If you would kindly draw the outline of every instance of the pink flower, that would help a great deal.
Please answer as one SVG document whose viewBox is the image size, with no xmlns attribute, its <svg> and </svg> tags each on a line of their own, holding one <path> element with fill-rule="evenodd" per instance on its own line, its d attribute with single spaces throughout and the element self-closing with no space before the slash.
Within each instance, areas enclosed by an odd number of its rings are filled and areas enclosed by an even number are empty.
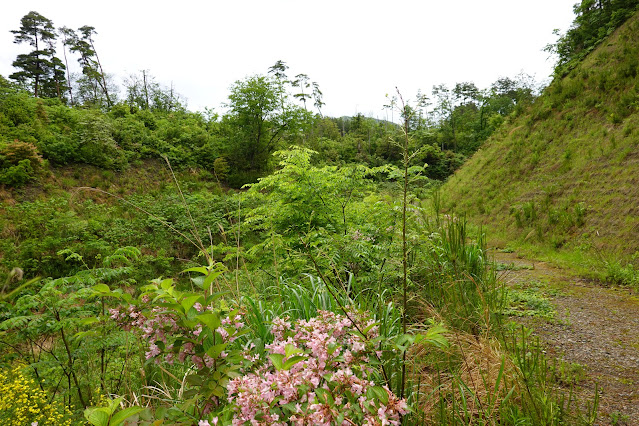
<svg viewBox="0 0 639 426">
<path fill-rule="evenodd" d="M 149 347 L 149 352 L 148 350 L 145 354 L 147 360 L 160 354 L 160 350 L 158 346 L 154 344 L 151 344 Z"/>
</svg>

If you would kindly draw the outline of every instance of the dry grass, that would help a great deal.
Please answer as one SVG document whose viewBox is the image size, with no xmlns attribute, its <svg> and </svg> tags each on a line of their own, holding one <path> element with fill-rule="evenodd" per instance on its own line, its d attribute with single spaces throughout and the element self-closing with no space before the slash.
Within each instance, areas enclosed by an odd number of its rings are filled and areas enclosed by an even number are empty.
<svg viewBox="0 0 639 426">
<path fill-rule="evenodd" d="M 420 385 L 420 394 L 419 409 L 423 412 L 428 424 L 438 421 L 439 412 L 444 402 L 447 414 L 472 423 L 491 424 L 499 424 L 500 412 L 503 403 L 512 396 L 519 394 L 519 386 L 516 378 L 519 376 L 517 369 L 497 340 L 484 336 L 475 336 L 470 334 L 452 332 L 447 337 L 451 344 L 449 348 L 444 350 L 435 350 L 429 345 L 415 345 L 410 354 L 414 367 L 412 380 Z"/>
</svg>

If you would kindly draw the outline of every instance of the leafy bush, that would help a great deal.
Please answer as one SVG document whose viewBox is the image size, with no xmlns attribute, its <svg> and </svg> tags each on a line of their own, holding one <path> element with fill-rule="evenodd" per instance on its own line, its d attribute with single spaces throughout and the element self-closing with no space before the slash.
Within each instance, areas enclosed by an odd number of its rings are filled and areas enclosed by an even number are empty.
<svg viewBox="0 0 639 426">
<path fill-rule="evenodd" d="M 36 179 L 44 164 L 42 159 L 36 148 L 33 144 L 16 140 L 0 149 L 0 182 L 9 186 L 20 186 Z"/>
<path fill-rule="evenodd" d="M 0 183 L 15 187 L 23 185 L 31 181 L 36 179 L 35 172 L 29 160 L 25 159 L 20 161 L 17 165 L 0 169 Z"/>
</svg>

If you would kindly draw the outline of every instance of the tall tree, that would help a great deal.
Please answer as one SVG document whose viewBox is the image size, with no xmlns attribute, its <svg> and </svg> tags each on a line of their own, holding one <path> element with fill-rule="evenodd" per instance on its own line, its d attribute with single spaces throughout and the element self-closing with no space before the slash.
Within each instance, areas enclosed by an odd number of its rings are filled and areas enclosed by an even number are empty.
<svg viewBox="0 0 639 426">
<path fill-rule="evenodd" d="M 71 105 L 74 105 L 73 93 L 72 89 L 71 78 L 68 62 L 67 55 L 67 47 L 71 47 L 74 40 L 77 39 L 77 36 L 73 30 L 65 26 L 58 29 L 61 36 L 62 34 L 63 54 L 65 63 L 67 83 Z"/>
<path fill-rule="evenodd" d="M 247 170 L 262 171 L 266 169 L 270 155 L 277 148 L 280 141 L 287 135 L 293 137 L 300 133 L 302 127 L 311 121 L 310 113 L 298 107 L 290 102 L 284 87 L 279 79 L 271 76 L 257 75 L 235 83 L 231 90 L 228 105 L 229 112 L 224 118 L 224 123 L 228 131 L 229 144 L 228 149 L 228 157 L 236 168 Z"/>
<path fill-rule="evenodd" d="M 55 45 L 56 35 L 53 22 L 36 12 L 31 11 L 21 19 L 20 29 L 11 31 L 14 35 L 14 43 L 18 44 L 27 43 L 35 49 L 27 54 L 19 54 L 12 65 L 20 70 L 10 75 L 11 79 L 15 80 L 24 86 L 31 86 L 34 97 L 51 96 L 51 87 L 55 88 L 54 93 L 61 98 L 60 72 L 64 67 L 60 60 L 55 57 Z M 46 93 L 42 93 L 44 85 Z"/>
<path fill-rule="evenodd" d="M 293 87 L 299 88 L 299 93 L 295 93 L 293 97 L 300 99 L 303 103 L 305 111 L 307 108 L 306 101 L 311 98 L 311 93 L 308 92 L 307 89 L 310 89 L 311 85 L 308 75 L 302 73 L 295 76 L 295 80 L 292 83 Z"/>
<path fill-rule="evenodd" d="M 452 141 L 453 149 L 456 149 L 456 133 L 455 135 L 456 127 L 455 118 L 453 112 L 455 108 L 455 99 L 452 92 L 444 83 L 439 85 L 433 86 L 432 93 L 436 101 L 435 112 L 438 116 L 440 123 L 444 124 L 450 132 L 450 138 Z M 444 137 L 441 140 L 441 149 L 444 150 Z"/>
<path fill-rule="evenodd" d="M 93 35 L 97 34 L 94 27 L 90 26 L 83 26 L 78 29 L 79 36 L 73 32 L 69 32 L 68 43 L 71 51 L 79 55 L 78 61 L 82 69 L 83 77 L 80 82 L 80 89 L 85 95 L 89 94 L 90 98 L 86 100 L 90 103 L 99 104 L 104 100 L 108 107 L 114 106 L 107 77 L 104 72 L 95 48 L 93 39 Z"/>
<path fill-rule="evenodd" d="M 323 99 L 323 94 L 321 90 L 319 89 L 319 85 L 316 81 L 312 83 L 313 89 L 312 93 L 314 101 L 314 106 L 317 108 L 319 116 L 322 117 L 322 114 L 321 109 L 324 104 Z"/>
</svg>

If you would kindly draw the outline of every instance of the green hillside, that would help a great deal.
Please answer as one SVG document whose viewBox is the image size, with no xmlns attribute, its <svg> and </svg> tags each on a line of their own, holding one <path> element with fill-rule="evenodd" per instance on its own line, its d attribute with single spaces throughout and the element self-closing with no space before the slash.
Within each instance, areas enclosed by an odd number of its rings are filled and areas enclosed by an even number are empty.
<svg viewBox="0 0 639 426">
<path fill-rule="evenodd" d="M 497 245 L 525 246 L 538 252 L 568 254 L 571 258 L 610 259 L 618 255 L 625 261 L 633 261 L 639 248 L 639 15 L 635 15 L 613 33 L 565 77 L 556 79 L 529 108 L 526 113 L 511 118 L 443 187 L 444 206 L 488 228 Z"/>
</svg>

